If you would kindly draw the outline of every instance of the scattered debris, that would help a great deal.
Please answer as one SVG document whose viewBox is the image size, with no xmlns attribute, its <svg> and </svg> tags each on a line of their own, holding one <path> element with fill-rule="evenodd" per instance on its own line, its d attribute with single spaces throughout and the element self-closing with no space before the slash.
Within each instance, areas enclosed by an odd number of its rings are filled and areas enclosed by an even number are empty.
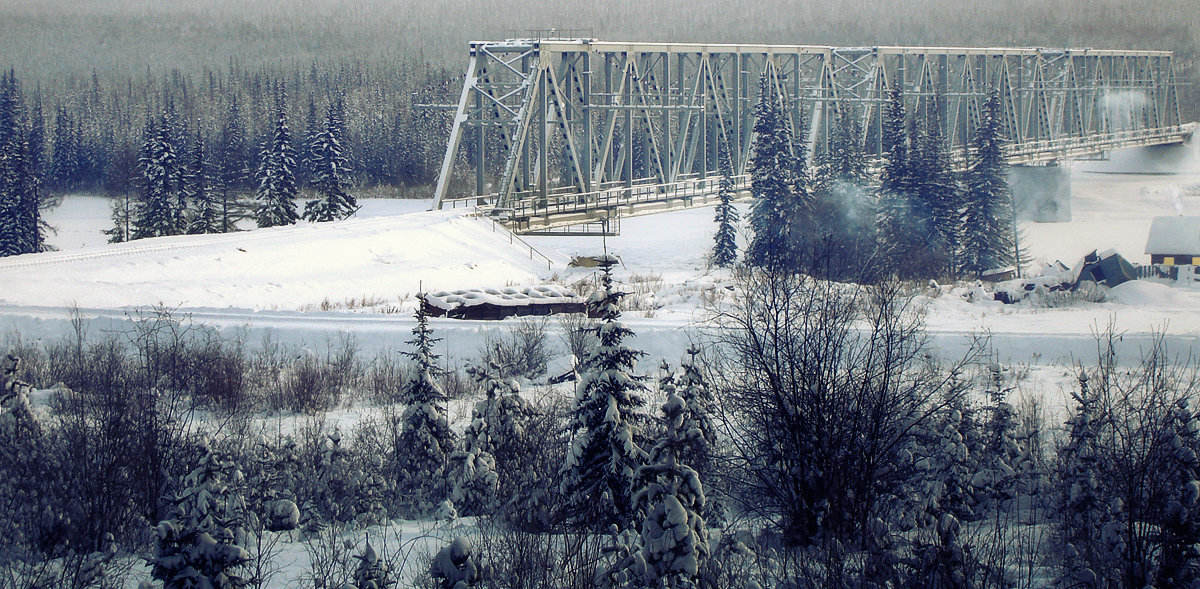
<svg viewBox="0 0 1200 589">
<path fill-rule="evenodd" d="M 1035 276 L 1001 282 L 996 285 L 994 299 L 1009 304 L 1019 302 L 1035 292 L 1075 291 L 1082 288 L 1094 289 L 1097 285 L 1110 288 L 1137 278 L 1137 271 L 1128 261 L 1114 250 L 1107 250 L 1102 252 L 1093 251 L 1085 256 L 1072 268 L 1068 269 L 1066 265 L 1059 261 L 1045 267 Z"/>
</svg>

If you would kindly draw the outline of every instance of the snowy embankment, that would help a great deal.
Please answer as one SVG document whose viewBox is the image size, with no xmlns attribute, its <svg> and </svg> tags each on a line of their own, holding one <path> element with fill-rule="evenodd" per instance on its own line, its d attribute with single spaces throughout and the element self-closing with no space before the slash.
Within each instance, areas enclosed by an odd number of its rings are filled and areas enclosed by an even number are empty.
<svg viewBox="0 0 1200 589">
<path fill-rule="evenodd" d="M 0 259 L 0 303 L 10 305 L 69 306 L 104 308 L 157 305 L 186 308 L 237 308 L 250 310 L 318 308 L 351 300 L 382 300 L 396 303 L 414 295 L 424 283 L 425 288 L 468 288 L 530 282 L 547 273 L 547 262 L 485 220 L 468 217 L 457 211 L 417 213 L 249 231 L 232 234 L 169 237 Z"/>
</svg>

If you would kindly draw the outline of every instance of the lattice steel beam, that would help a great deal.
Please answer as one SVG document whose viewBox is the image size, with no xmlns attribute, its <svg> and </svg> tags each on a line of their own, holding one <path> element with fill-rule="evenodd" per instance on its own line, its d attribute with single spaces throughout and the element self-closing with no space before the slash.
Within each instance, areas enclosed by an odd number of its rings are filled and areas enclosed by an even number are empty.
<svg viewBox="0 0 1200 589">
<path fill-rule="evenodd" d="M 783 95 L 796 153 L 812 157 L 827 149 L 837 112 L 859 118 L 862 147 L 870 157 L 880 157 L 883 107 L 893 86 L 902 89 L 908 112 L 937 118 L 952 149 L 963 152 L 974 130 L 987 91 L 997 88 L 1003 101 L 1004 125 L 1012 153 L 1033 162 L 1109 147 L 1135 131 L 1141 142 L 1153 141 L 1159 128 L 1166 142 L 1181 125 L 1171 52 L 1023 48 L 861 47 L 603 42 L 585 39 L 542 39 L 470 43 L 471 54 L 435 194 L 435 207 L 457 196 L 483 197 L 498 207 L 511 209 L 565 194 L 590 194 L 642 185 L 668 186 L 716 174 L 718 145 L 727 144 L 737 175 L 745 174 L 753 139 L 753 108 L 758 99 L 760 75 Z M 461 182 L 472 174 L 459 152 L 467 132 L 472 136 L 474 182 Z"/>
</svg>

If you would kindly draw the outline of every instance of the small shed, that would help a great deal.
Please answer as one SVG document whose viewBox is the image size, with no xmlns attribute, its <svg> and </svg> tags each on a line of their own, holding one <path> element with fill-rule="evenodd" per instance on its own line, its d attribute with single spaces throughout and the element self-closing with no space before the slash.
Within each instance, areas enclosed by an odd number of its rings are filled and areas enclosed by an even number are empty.
<svg viewBox="0 0 1200 589">
<path fill-rule="evenodd" d="M 1151 255 L 1151 265 L 1200 265 L 1200 216 L 1160 216 L 1153 219 L 1146 246 L 1145 253 Z"/>
</svg>

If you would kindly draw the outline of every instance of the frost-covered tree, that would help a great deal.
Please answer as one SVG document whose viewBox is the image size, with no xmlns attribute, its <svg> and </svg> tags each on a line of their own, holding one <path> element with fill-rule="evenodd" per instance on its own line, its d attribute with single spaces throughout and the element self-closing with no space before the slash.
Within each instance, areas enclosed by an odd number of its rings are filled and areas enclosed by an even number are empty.
<svg viewBox="0 0 1200 589">
<path fill-rule="evenodd" d="M 877 205 L 876 223 L 880 250 L 888 259 L 889 264 L 902 276 L 918 276 L 921 272 L 919 267 L 922 256 L 917 254 L 925 247 L 924 235 L 919 223 L 915 221 L 913 164 L 910 153 L 903 94 L 898 86 L 891 89 L 883 118 L 882 134 L 883 164 L 877 191 Z"/>
<path fill-rule="evenodd" d="M 684 403 L 682 428 L 687 433 L 681 453 L 684 462 L 696 469 L 702 477 L 714 475 L 712 462 L 716 439 L 716 428 L 712 419 L 714 403 L 712 392 L 700 369 L 700 348 L 692 344 L 687 350 L 689 358 L 682 364 L 683 372 L 678 388 L 678 394 Z"/>
<path fill-rule="evenodd" d="M 230 94 L 228 109 L 220 136 L 220 145 L 217 155 L 217 162 L 219 186 L 215 191 L 219 196 L 221 215 L 220 232 L 234 231 L 236 220 L 244 215 L 243 207 L 238 196 L 239 192 L 248 186 L 251 176 L 248 164 L 249 155 L 246 145 L 246 138 L 240 110 L 238 93 Z"/>
<path fill-rule="evenodd" d="M 925 270 L 927 276 L 953 275 L 957 270 L 957 254 L 961 244 L 963 204 L 963 196 L 952 168 L 947 143 L 943 134 L 938 105 L 939 100 L 935 98 L 927 109 L 927 114 L 915 139 L 915 148 L 910 154 L 914 185 L 913 197 L 910 201 L 910 220 L 922 228 L 926 244 L 925 251 L 927 260 Z"/>
<path fill-rule="evenodd" d="M 192 211 L 187 227 L 187 233 L 192 234 L 222 233 L 222 216 L 217 197 L 213 190 L 209 165 L 206 155 L 203 137 L 198 126 L 194 142 L 191 162 L 185 173 L 182 191 L 183 196 Z"/>
<path fill-rule="evenodd" d="M 592 295 L 589 303 L 599 314 L 601 322 L 598 326 L 599 344 L 584 364 L 584 371 L 577 384 L 575 404 L 568 426 L 574 433 L 561 474 L 561 489 L 566 498 L 569 515 L 580 524 L 604 529 L 610 524 L 626 522 L 632 514 L 632 485 L 636 471 L 646 455 L 635 441 L 636 427 L 634 413 L 646 403 L 640 394 L 645 388 L 640 379 L 632 374 L 637 361 L 644 353 L 627 346 L 623 341 L 634 333 L 620 321 L 619 301 L 621 294 L 613 287 L 612 268 L 618 261 L 615 256 L 606 255 L 599 260 L 602 268 L 601 285 Z"/>
<path fill-rule="evenodd" d="M 1187 399 L 1182 399 L 1169 409 L 1169 417 L 1163 433 L 1165 451 L 1163 475 L 1167 478 L 1161 533 L 1161 552 L 1157 574 L 1158 587 L 1194 587 L 1200 584 L 1200 479 L 1200 458 L 1196 455 L 1200 447 L 1200 420 L 1190 409 Z"/>
<path fill-rule="evenodd" d="M 325 125 L 309 147 L 311 151 L 311 183 L 317 193 L 318 198 L 307 202 L 303 216 L 307 221 L 321 222 L 344 219 L 354 214 L 358 208 L 356 199 L 345 191 L 344 187 L 349 170 L 348 162 L 343 149 L 343 128 L 341 98 L 331 102 L 327 110 Z"/>
<path fill-rule="evenodd" d="M 989 417 L 982 455 L 978 460 L 978 470 L 972 480 L 972 486 L 984 509 L 1002 512 L 1011 507 L 1010 502 L 1018 493 L 1018 473 L 1016 467 L 1023 453 L 1017 441 L 1017 425 L 1016 412 L 1007 399 L 1008 390 L 1004 387 L 1001 367 L 994 363 L 988 370 L 989 378 L 987 392 L 989 399 Z"/>
<path fill-rule="evenodd" d="M 102 232 L 108 236 L 108 243 L 122 243 L 132 239 L 132 225 L 135 202 L 129 194 L 122 194 L 112 200 L 110 217 L 114 225 Z"/>
<path fill-rule="evenodd" d="M 645 585 L 651 587 L 696 588 L 699 572 L 709 554 L 708 534 L 702 514 L 705 508 L 705 497 L 702 485 L 696 472 L 680 460 L 683 450 L 703 435 L 699 429 L 687 423 L 688 409 L 684 399 L 671 393 L 662 407 L 666 428 L 662 436 L 651 450 L 646 464 L 638 469 L 637 482 L 639 488 L 633 500 L 641 516 L 641 550 L 645 564 Z"/>
<path fill-rule="evenodd" d="M 248 586 L 248 581 L 241 576 L 240 569 L 251 557 L 243 547 L 245 540 L 244 520 L 245 508 L 243 498 L 235 486 L 240 482 L 241 474 L 235 466 L 205 444 L 201 449 L 203 453 L 199 463 L 181 482 L 181 490 L 169 517 L 156 527 L 158 546 L 152 569 L 153 577 L 163 582 L 166 589 L 212 588 L 217 589 L 235 589 Z"/>
<path fill-rule="evenodd" d="M 432 560 L 430 568 L 430 575 L 440 589 L 468 589 L 481 586 L 491 577 L 489 570 L 481 561 L 466 538 L 459 536 L 453 539 L 450 544 L 442 548 Z"/>
<path fill-rule="evenodd" d="M 173 115 L 167 109 L 157 122 L 148 121 L 139 161 L 141 172 L 141 197 L 135 204 L 132 219 L 132 239 L 174 235 L 178 233 L 178 223 L 181 216 L 179 209 L 180 182 L 182 171 L 178 157 L 174 129 Z"/>
<path fill-rule="evenodd" d="M 406 405 L 402 418 L 402 428 L 399 444 L 404 453 L 400 458 L 402 473 L 401 486 L 414 491 L 416 501 L 422 510 L 440 500 L 448 457 L 454 451 L 455 437 L 448 424 L 444 403 L 446 396 L 434 379 L 438 367 L 436 363 L 438 356 L 433 351 L 433 347 L 439 339 L 432 336 L 424 306 L 418 305 L 416 313 L 417 324 L 412 331 L 414 338 L 408 342 L 414 350 L 405 353 L 413 362 L 413 367 L 407 380 L 403 384 L 398 398 Z"/>
<path fill-rule="evenodd" d="M 1059 451 L 1059 472 L 1060 496 L 1056 511 L 1060 514 L 1059 529 L 1069 563 L 1063 581 L 1067 583 L 1092 583 L 1108 569 L 1111 555 L 1104 542 L 1098 541 L 1113 519 L 1106 492 L 1101 461 L 1101 426 L 1097 409 L 1097 400 L 1090 388 L 1088 375 L 1082 371 L 1079 377 L 1079 390 L 1071 393 L 1077 405 L 1074 413 L 1067 422 L 1069 429 L 1067 441 Z"/>
<path fill-rule="evenodd" d="M 718 196 L 719 202 L 716 208 L 715 219 L 717 229 L 714 239 L 715 243 L 709 259 L 713 265 L 720 267 L 728 267 L 733 265 L 737 259 L 736 227 L 739 219 L 737 210 L 733 203 L 733 176 L 732 165 L 726 142 L 721 142 L 718 151 L 718 163 L 720 176 Z"/>
<path fill-rule="evenodd" d="M 378 554 L 368 540 L 361 554 L 355 556 L 359 563 L 355 573 L 353 589 L 387 589 L 396 585 L 397 581 L 392 576 L 390 566 L 381 560 Z"/>
<path fill-rule="evenodd" d="M 264 147 L 258 174 L 259 183 L 256 197 L 258 201 L 255 217 L 258 227 L 274 227 L 294 224 L 299 217 L 295 201 L 298 195 L 298 189 L 295 178 L 296 155 L 291 132 L 288 126 L 285 105 L 285 96 L 281 90 L 277 98 L 276 119 L 273 136 L 269 143 Z"/>
<path fill-rule="evenodd" d="M 965 210 L 963 223 L 962 256 L 962 271 L 978 277 L 987 271 L 1011 266 L 1016 263 L 1015 225 L 1012 196 L 1007 181 L 1007 164 L 1002 148 L 1004 140 L 1002 136 L 1003 115 L 998 91 L 991 90 L 981 112 L 981 119 L 973 138 L 970 165 L 966 175 Z"/>
<path fill-rule="evenodd" d="M 753 235 L 746 253 L 746 262 L 753 266 L 796 270 L 801 261 L 801 254 L 811 211 L 810 195 L 806 191 L 805 179 L 797 177 L 797 164 L 791 153 L 791 134 L 784 110 L 782 94 L 765 71 L 759 81 L 760 98 L 754 109 L 755 119 L 753 130 L 755 138 L 750 164 L 751 176 L 751 191 L 755 201 L 747 218 Z"/>
</svg>

